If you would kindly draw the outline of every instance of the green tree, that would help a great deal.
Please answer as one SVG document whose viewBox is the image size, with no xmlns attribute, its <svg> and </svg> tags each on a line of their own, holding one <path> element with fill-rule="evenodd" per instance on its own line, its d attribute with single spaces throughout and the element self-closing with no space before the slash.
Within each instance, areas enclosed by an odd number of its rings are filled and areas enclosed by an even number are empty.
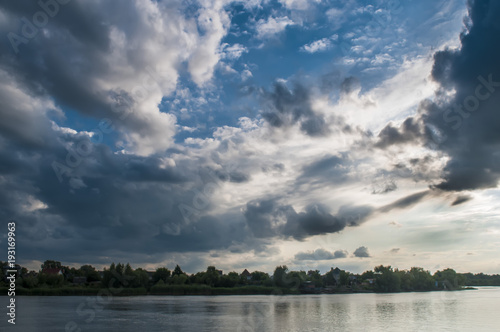
<svg viewBox="0 0 500 332">
<path fill-rule="evenodd" d="M 240 278 L 237 272 L 230 272 L 226 275 L 223 275 L 220 280 L 220 283 L 222 287 L 234 287 L 239 283 L 240 279 Z"/>
<path fill-rule="evenodd" d="M 127 263 L 124 269 L 123 276 L 127 277 L 127 280 L 130 280 L 134 278 L 135 277 L 133 268 L 131 267 L 129 263 Z"/>
<path fill-rule="evenodd" d="M 307 276 L 305 272 L 306 271 L 292 271 L 288 273 L 287 279 L 292 282 L 290 284 L 290 285 L 286 287 L 295 288 L 299 288 L 301 284 L 307 280 Z"/>
<path fill-rule="evenodd" d="M 273 280 L 276 286 L 281 287 L 287 287 L 291 284 L 290 283 L 287 277 L 288 271 L 288 267 L 286 265 L 280 266 L 279 266 L 275 268 L 275 270 L 273 274 Z"/>
<path fill-rule="evenodd" d="M 404 270 L 399 271 L 399 270 L 394 271 L 399 275 L 400 279 L 400 287 L 402 291 L 413 291 L 414 287 L 413 283 L 414 279 L 412 275 L 408 271 Z"/>
<path fill-rule="evenodd" d="M 434 283 L 435 285 L 434 279 L 430 273 L 430 272 L 419 267 L 412 267 L 409 272 L 411 276 L 412 281 L 412 290 L 421 291 L 430 290 L 434 288 Z"/>
<path fill-rule="evenodd" d="M 190 276 L 189 279 L 192 284 L 203 284 L 205 279 L 205 273 L 207 272 L 197 272 L 197 273 Z M 172 280 L 176 277 L 180 276 L 178 275 L 174 275 L 172 278 Z"/>
<path fill-rule="evenodd" d="M 181 285 L 186 284 L 188 280 L 188 276 L 185 274 L 182 274 L 178 275 L 174 275 L 172 279 L 172 283 L 176 285 Z"/>
<path fill-rule="evenodd" d="M 327 286 L 338 286 L 337 279 L 338 276 L 339 278 L 341 271 L 341 270 L 337 268 L 335 269 L 331 268 L 330 271 L 327 272 L 324 277 L 324 284 Z"/>
<path fill-rule="evenodd" d="M 24 277 L 23 278 L 23 287 L 28 288 L 34 288 L 38 286 L 39 281 L 37 277 L 33 276 L 26 276 Z"/>
<path fill-rule="evenodd" d="M 340 273 L 340 277 L 339 279 L 340 285 L 345 286 L 349 286 L 350 284 L 350 273 L 343 270 L 341 270 Z"/>
<path fill-rule="evenodd" d="M 52 287 L 59 287 L 63 285 L 64 283 L 64 279 L 63 275 L 58 274 L 56 275 L 52 274 L 40 273 L 38 276 L 38 284 L 41 285 L 46 285 Z"/>
<path fill-rule="evenodd" d="M 362 273 L 361 278 L 363 280 L 374 279 L 375 277 L 375 275 L 373 271 L 369 270 L 370 271 L 366 271 Z"/>
<path fill-rule="evenodd" d="M 322 287 L 324 283 L 323 277 L 321 275 L 319 270 L 314 270 L 316 271 L 309 271 L 308 274 L 308 280 L 312 282 L 315 286 L 316 287 Z"/>
<path fill-rule="evenodd" d="M 268 274 L 264 272 L 259 271 L 255 271 L 251 273 L 251 282 L 254 284 L 262 284 L 270 280 L 270 278 Z"/>
<path fill-rule="evenodd" d="M 103 277 L 101 281 L 102 285 L 102 287 L 106 288 L 115 286 L 114 285 L 114 283 L 112 281 L 114 277 L 113 274 L 116 273 L 116 267 L 114 262 L 113 261 L 110 265 L 109 269 L 104 268 L 103 275 Z"/>
<path fill-rule="evenodd" d="M 148 288 L 149 284 L 149 275 L 146 270 L 145 270 L 141 268 L 137 268 L 133 273 L 134 277 L 131 281 L 132 287 L 136 287 L 137 288 L 139 287 Z"/>
<path fill-rule="evenodd" d="M 204 283 L 211 287 L 213 287 L 217 285 L 219 283 L 220 275 L 216 268 L 213 266 L 209 266 L 206 271 L 204 278 Z"/>
<path fill-rule="evenodd" d="M 123 276 L 124 275 L 124 271 L 125 267 L 123 264 L 119 263 L 116 266 L 116 272 L 119 276 Z"/>
<path fill-rule="evenodd" d="M 79 273 L 79 275 L 86 277 L 88 282 L 100 281 L 100 276 L 99 274 L 93 266 L 89 265 L 84 265 L 80 267 L 77 273 Z"/>
<path fill-rule="evenodd" d="M 401 290 L 401 281 L 399 273 L 394 272 L 391 266 L 386 266 L 381 265 L 374 268 L 375 272 L 379 274 L 376 277 L 375 289 L 380 292 L 397 292 Z"/>
<path fill-rule="evenodd" d="M 112 288 L 129 287 L 129 280 L 124 277 L 124 270 L 125 268 L 123 264 L 119 263 L 116 266 L 113 262 L 108 269 L 104 269 L 104 275 L 102 280 L 101 280 L 103 287 L 108 288 Z"/>
<path fill-rule="evenodd" d="M 185 274 L 182 270 L 179 265 L 175 265 L 177 266 L 175 267 L 173 273 L 172 271 L 172 276 L 177 276 Z"/>
<path fill-rule="evenodd" d="M 169 282 L 168 281 L 171 275 L 171 271 L 168 268 L 162 267 L 158 268 L 157 268 L 152 277 L 152 280 L 154 284 L 155 284 L 162 279 L 165 284 Z"/>
<path fill-rule="evenodd" d="M 462 275 L 457 274 L 456 271 L 450 268 L 448 268 L 442 271 L 437 271 L 434 275 L 435 280 L 437 280 L 442 287 L 446 289 L 455 289 L 460 287 L 464 285 L 465 283 L 465 277 Z"/>
</svg>

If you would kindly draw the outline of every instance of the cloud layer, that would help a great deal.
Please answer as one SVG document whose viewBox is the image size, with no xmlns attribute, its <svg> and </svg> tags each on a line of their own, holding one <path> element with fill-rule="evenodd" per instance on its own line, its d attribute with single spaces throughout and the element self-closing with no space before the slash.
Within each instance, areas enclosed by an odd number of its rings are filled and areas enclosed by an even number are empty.
<svg viewBox="0 0 500 332">
<path fill-rule="evenodd" d="M 5 36 L 0 42 L 0 220 L 17 220 L 22 256 L 32 260 L 57 259 L 69 262 L 104 264 L 119 259 L 160 265 L 172 256 L 184 258 L 196 269 L 207 261 L 236 266 L 278 261 L 286 263 L 335 260 L 362 269 L 372 255 L 402 247 L 393 258 L 410 252 L 396 235 L 383 244 L 375 240 L 410 228 L 416 235 L 429 231 L 413 224 L 417 213 L 439 213 L 445 208 L 444 226 L 460 224 L 454 214 L 475 203 L 477 212 L 491 201 L 473 190 L 496 187 L 500 172 L 498 114 L 500 75 L 498 44 L 500 7 L 495 1 L 469 1 L 470 13 L 458 47 L 441 47 L 444 30 L 450 20 L 445 12 L 464 13 L 443 2 L 405 3 L 398 7 L 350 2 L 343 5 L 319 1 L 240 2 L 224 1 L 165 1 L 139 0 L 128 2 L 75 0 L 46 9 L 30 1 L 0 3 L 0 33 Z M 428 13 L 420 7 L 438 8 L 436 23 L 421 21 Z M 425 31 L 412 31 L 412 14 L 417 13 Z M 364 245 L 349 255 L 345 249 L 353 242 Z M 471 220 L 484 220 L 471 212 Z M 366 31 L 376 23 L 377 31 Z M 431 48 L 442 49 L 429 55 Z"/>
</svg>

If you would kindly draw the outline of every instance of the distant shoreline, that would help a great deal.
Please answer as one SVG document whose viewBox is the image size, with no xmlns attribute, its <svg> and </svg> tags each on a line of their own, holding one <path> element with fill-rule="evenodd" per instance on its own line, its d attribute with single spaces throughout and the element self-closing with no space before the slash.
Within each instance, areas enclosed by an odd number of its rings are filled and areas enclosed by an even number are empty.
<svg viewBox="0 0 500 332">
<path fill-rule="evenodd" d="M 330 295 L 351 294 L 386 294 L 409 293 L 447 292 L 471 290 L 478 290 L 478 288 L 470 286 L 464 286 L 466 287 L 449 290 L 436 289 L 436 290 L 403 291 L 393 292 L 378 292 L 370 290 L 352 290 L 329 292 L 306 292 L 294 289 L 282 289 L 271 287 L 262 287 L 261 289 L 241 287 L 241 289 L 235 288 L 231 288 L 229 292 L 227 288 L 216 288 L 193 290 L 189 290 L 165 292 L 152 292 L 145 289 L 137 288 L 110 289 L 102 288 L 74 288 L 74 287 L 50 289 L 25 289 L 21 288 L 16 291 L 16 296 L 116 296 L 120 297 L 133 296 L 229 296 L 266 295 L 272 296 L 291 295 L 322 295 L 326 294 Z M 0 294 L 7 296 L 7 289 L 1 289 Z M 486 287 L 500 287 L 500 286 L 483 286 Z"/>
</svg>

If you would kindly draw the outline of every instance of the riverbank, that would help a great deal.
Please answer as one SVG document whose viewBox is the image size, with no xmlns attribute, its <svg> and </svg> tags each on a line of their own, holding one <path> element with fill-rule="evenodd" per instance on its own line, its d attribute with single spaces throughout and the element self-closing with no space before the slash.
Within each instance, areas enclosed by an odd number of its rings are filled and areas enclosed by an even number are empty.
<svg viewBox="0 0 500 332">
<path fill-rule="evenodd" d="M 229 288 L 215 287 L 211 287 L 204 285 L 166 285 L 164 286 L 155 286 L 148 290 L 144 288 L 111 288 L 77 287 L 45 288 L 36 288 L 32 289 L 20 288 L 16 288 L 16 296 L 93 296 L 110 294 L 114 296 L 145 296 L 150 295 L 154 296 L 158 295 L 177 296 L 206 296 L 229 295 L 308 295 L 333 294 L 377 293 L 372 290 L 345 290 L 317 292 L 308 292 L 304 290 L 273 287 L 257 286 L 249 286 Z M 399 293 L 449 291 L 477 290 L 477 288 L 467 286 L 451 290 L 433 290 L 402 292 L 392 292 Z M 7 288 L 0 289 L 0 294 L 7 294 Z"/>
</svg>

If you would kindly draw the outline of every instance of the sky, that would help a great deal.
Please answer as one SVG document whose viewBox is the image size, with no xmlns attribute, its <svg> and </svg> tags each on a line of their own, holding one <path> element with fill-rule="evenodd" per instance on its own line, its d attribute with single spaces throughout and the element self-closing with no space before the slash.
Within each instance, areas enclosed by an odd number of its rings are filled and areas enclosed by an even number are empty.
<svg viewBox="0 0 500 332">
<path fill-rule="evenodd" d="M 500 273 L 500 191 L 497 184 L 500 177 L 500 2 L 492 0 L 252 0 L 246 1 L 212 0 L 167 1 L 155 0 L 41 0 L 0 2 L 0 138 L 0 219 L 5 228 L 10 220 L 16 221 L 17 263 L 37 271 L 44 260 L 53 259 L 70 266 L 89 264 L 101 268 L 113 262 L 130 262 L 133 267 L 180 266 L 189 273 L 204 270 L 209 265 L 228 271 L 257 270 L 270 272 L 284 263 L 292 270 L 329 270 L 332 266 L 358 273 L 382 264 L 405 270 L 415 265 L 433 271 L 450 267 L 460 272 Z M 0 237 L 0 246 L 7 247 L 6 229 Z"/>
</svg>

